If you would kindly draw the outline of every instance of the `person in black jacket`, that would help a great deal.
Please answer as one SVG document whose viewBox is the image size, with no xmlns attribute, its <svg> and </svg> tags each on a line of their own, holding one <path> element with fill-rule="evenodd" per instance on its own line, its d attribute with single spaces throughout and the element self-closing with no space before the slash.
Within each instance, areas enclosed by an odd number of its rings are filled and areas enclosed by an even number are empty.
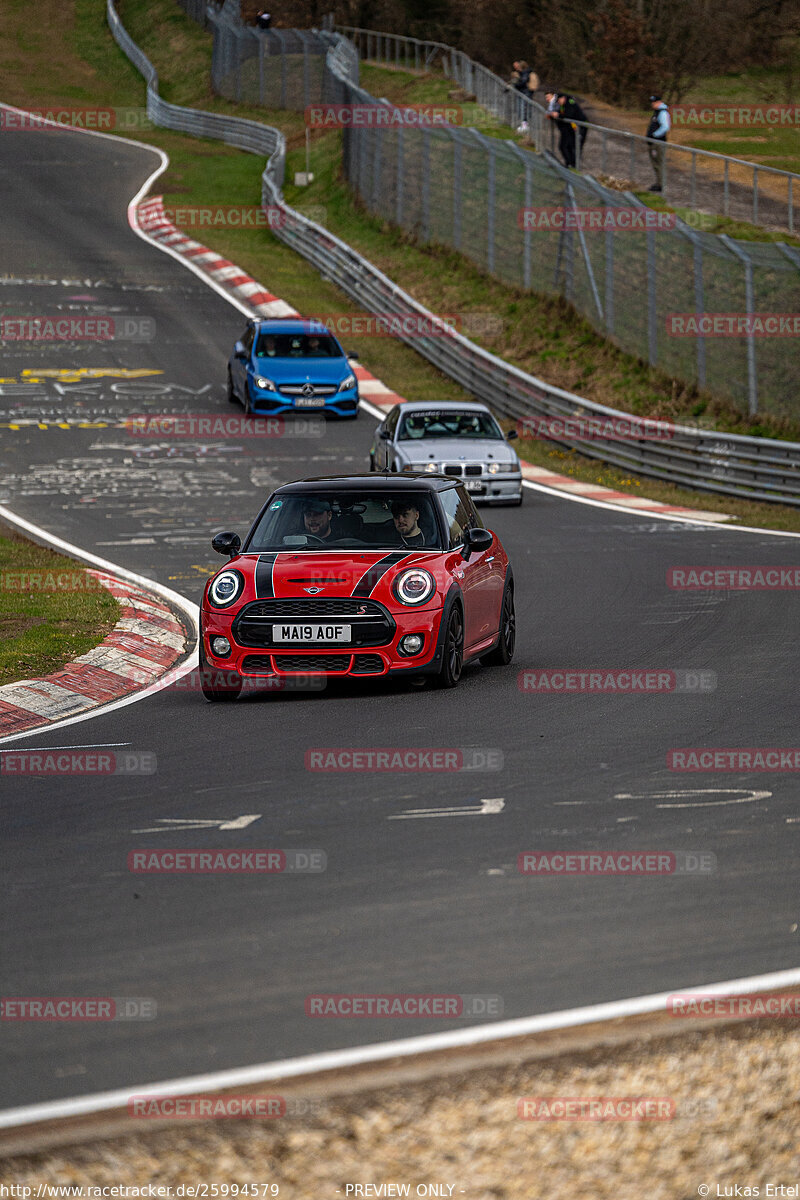
<svg viewBox="0 0 800 1200">
<path fill-rule="evenodd" d="M 556 120 L 560 133 L 559 148 L 567 168 L 575 168 L 577 164 L 577 137 L 579 137 L 581 157 L 588 130 L 585 125 L 576 125 L 575 122 L 588 122 L 588 117 L 576 99 L 568 93 L 560 92 L 557 98 L 557 108 L 552 115 Z"/>
</svg>

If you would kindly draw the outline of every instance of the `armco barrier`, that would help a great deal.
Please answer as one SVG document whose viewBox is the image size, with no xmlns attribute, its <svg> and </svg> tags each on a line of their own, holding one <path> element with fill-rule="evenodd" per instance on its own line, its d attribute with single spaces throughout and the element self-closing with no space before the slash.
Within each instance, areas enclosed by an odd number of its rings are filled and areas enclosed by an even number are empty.
<svg viewBox="0 0 800 1200">
<path fill-rule="evenodd" d="M 262 203 L 282 206 L 293 219 L 282 228 L 273 228 L 275 235 L 298 252 L 367 311 L 434 318 L 432 314 L 344 242 L 286 205 L 281 194 L 285 167 L 285 141 L 280 131 L 254 121 L 217 115 L 167 103 L 158 96 L 157 71 L 123 28 L 112 0 L 107 0 L 107 15 L 113 37 L 147 80 L 147 112 L 155 124 L 196 136 L 219 139 L 246 150 L 268 156 L 262 179 Z M 675 426 L 672 437 L 662 442 L 570 437 L 557 440 L 586 455 L 644 475 L 703 490 L 800 506 L 800 444 Z M 449 337 L 422 338 L 414 336 L 402 339 L 467 390 L 509 418 L 520 419 L 538 416 L 597 417 L 624 421 L 627 415 L 554 387 L 503 361 L 455 332 Z"/>
</svg>

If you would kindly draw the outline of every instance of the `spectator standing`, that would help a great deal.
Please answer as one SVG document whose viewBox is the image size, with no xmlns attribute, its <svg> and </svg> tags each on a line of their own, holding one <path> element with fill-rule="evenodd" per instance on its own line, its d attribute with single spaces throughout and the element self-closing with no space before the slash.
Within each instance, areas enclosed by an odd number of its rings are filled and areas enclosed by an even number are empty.
<svg viewBox="0 0 800 1200">
<path fill-rule="evenodd" d="M 659 193 L 663 191 L 664 181 L 664 169 L 667 139 L 671 126 L 671 119 L 668 107 L 663 101 L 660 94 L 654 94 L 650 96 L 652 114 L 645 136 L 649 139 L 648 144 L 648 150 L 651 162 L 656 176 L 655 183 L 651 186 L 650 191 Z"/>
<path fill-rule="evenodd" d="M 570 94 L 562 91 L 558 93 L 556 109 L 552 115 L 557 122 L 560 132 L 559 148 L 565 164 L 568 168 L 575 168 L 577 164 L 577 146 L 579 141 L 581 157 L 588 130 L 585 124 L 578 126 L 577 122 L 587 122 L 588 118 L 578 101 Z"/>
</svg>

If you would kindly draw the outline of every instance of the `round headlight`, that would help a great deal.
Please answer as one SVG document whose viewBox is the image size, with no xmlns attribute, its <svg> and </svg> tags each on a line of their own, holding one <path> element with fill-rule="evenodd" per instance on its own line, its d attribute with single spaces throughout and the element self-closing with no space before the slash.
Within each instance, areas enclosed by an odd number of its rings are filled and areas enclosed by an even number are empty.
<svg viewBox="0 0 800 1200">
<path fill-rule="evenodd" d="M 233 603 L 243 589 L 244 581 L 242 576 L 237 570 L 225 569 L 218 574 L 210 585 L 208 595 L 212 604 L 217 607 L 226 607 Z"/>
<path fill-rule="evenodd" d="M 500 464 L 497 462 L 493 462 L 488 465 L 488 473 L 494 475 L 500 472 L 501 468 Z"/>
<path fill-rule="evenodd" d="M 424 467 L 424 471 L 430 473 L 435 473 L 438 468 L 437 464 L 434 462 L 428 462 Z"/>
<path fill-rule="evenodd" d="M 412 568 L 401 573 L 394 581 L 394 594 L 402 604 L 415 606 L 425 603 L 434 593 L 436 585 L 433 576 L 425 570 Z"/>
</svg>

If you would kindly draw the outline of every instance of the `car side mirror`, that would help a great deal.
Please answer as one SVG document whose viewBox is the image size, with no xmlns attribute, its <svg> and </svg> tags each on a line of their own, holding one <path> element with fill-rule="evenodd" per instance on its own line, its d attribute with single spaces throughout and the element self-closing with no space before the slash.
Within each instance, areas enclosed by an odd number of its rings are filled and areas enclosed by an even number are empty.
<svg viewBox="0 0 800 1200">
<path fill-rule="evenodd" d="M 241 341 L 236 341 L 234 349 L 234 356 L 238 358 L 247 358 L 247 353 L 243 344 Z"/>
<path fill-rule="evenodd" d="M 481 552 L 488 549 L 493 544 L 493 536 L 490 530 L 482 528 L 467 528 L 463 534 L 463 543 L 461 552 L 463 559 L 468 560 L 473 552 Z"/>
<path fill-rule="evenodd" d="M 212 547 L 217 553 L 231 557 L 238 555 L 241 545 L 241 539 L 236 533 L 230 532 L 220 532 L 212 540 Z"/>
<path fill-rule="evenodd" d="M 513 429 L 508 432 L 506 436 L 506 440 L 510 442 L 518 438 L 520 433 L 515 429 Z"/>
<path fill-rule="evenodd" d="M 380 439 L 385 440 L 391 440 L 392 436 L 391 432 L 387 429 L 383 428 L 379 434 Z"/>
</svg>

